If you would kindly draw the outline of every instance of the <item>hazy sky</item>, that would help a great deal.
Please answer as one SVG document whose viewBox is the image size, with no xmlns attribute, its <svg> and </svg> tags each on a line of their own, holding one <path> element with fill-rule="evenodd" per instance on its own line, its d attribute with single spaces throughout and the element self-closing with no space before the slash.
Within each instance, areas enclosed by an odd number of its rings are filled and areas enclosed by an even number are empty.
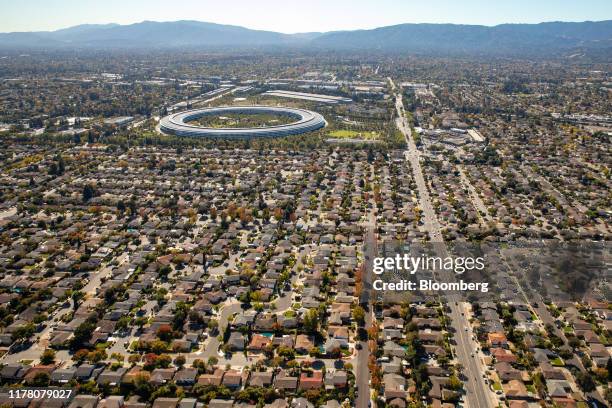
<svg viewBox="0 0 612 408">
<path fill-rule="evenodd" d="M 370 28 L 401 23 L 455 23 L 493 25 L 503 23 L 535 23 L 545 21 L 575 21 L 612 19 L 612 0 L 296 0 L 117 0 L 0 0 L 0 32 L 21 31 L 54 30 L 84 23 L 112 23 L 128 24 L 145 20 L 170 21 L 185 19 L 240 25 L 250 28 L 270 30 L 288 33 L 366 28 Z"/>
</svg>

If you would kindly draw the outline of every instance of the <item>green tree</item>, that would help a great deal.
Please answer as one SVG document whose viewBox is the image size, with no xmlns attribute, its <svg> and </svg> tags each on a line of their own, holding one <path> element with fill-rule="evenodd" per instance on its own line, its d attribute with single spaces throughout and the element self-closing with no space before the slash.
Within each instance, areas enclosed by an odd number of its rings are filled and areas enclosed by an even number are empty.
<svg viewBox="0 0 612 408">
<path fill-rule="evenodd" d="M 38 372 L 34 377 L 32 381 L 32 385 L 36 387 L 45 387 L 49 385 L 50 381 L 50 375 L 46 372 Z"/>
<path fill-rule="evenodd" d="M 70 344 L 72 349 L 77 349 L 82 348 L 85 342 L 89 340 L 92 334 L 96 327 L 95 323 L 91 320 L 87 320 L 79 325 L 74 332 L 74 336 L 72 339 Z"/>
<path fill-rule="evenodd" d="M 115 329 L 119 331 L 125 331 L 128 329 L 131 319 L 129 315 L 125 315 L 120 318 L 117 322 Z"/>
<path fill-rule="evenodd" d="M 177 367 L 181 368 L 185 365 L 186 361 L 186 359 L 183 355 L 179 355 L 174 359 L 174 363 Z"/>
<path fill-rule="evenodd" d="M 580 372 L 576 374 L 576 379 L 578 384 L 581 388 L 583 391 L 588 392 L 595 390 L 596 386 L 595 382 L 592 376 L 588 373 L 586 373 Z"/>
<path fill-rule="evenodd" d="M 35 331 L 35 326 L 31 323 L 30 323 L 23 325 L 16 328 L 11 335 L 12 340 L 15 341 L 27 340 L 28 339 L 33 335 Z"/>
<path fill-rule="evenodd" d="M 319 323 L 319 318 L 318 313 L 316 309 L 309 309 L 305 314 L 304 316 L 303 323 L 305 330 L 309 333 L 313 333 L 317 332 Z"/>
<path fill-rule="evenodd" d="M 46 365 L 53 364 L 55 360 L 56 353 L 54 350 L 50 349 L 45 349 L 43 352 L 40 360 L 41 364 Z"/>
<path fill-rule="evenodd" d="M 365 310 L 360 306 L 355 306 L 352 313 L 353 318 L 357 323 L 359 326 L 363 326 L 365 322 Z"/>
<path fill-rule="evenodd" d="M 90 184 L 86 184 L 83 189 L 83 193 L 82 194 L 83 198 L 83 202 L 86 203 L 92 199 L 94 197 L 95 193 L 94 187 Z"/>
<path fill-rule="evenodd" d="M 295 358 L 295 350 L 289 347 L 283 346 L 279 346 L 277 350 L 277 354 L 282 357 L 283 357 L 288 360 L 291 360 Z"/>
<path fill-rule="evenodd" d="M 140 373 L 135 376 L 134 383 L 134 392 L 138 395 L 142 397 L 147 397 L 151 394 L 153 390 L 153 386 L 150 381 L 150 377 L 148 374 Z"/>
</svg>

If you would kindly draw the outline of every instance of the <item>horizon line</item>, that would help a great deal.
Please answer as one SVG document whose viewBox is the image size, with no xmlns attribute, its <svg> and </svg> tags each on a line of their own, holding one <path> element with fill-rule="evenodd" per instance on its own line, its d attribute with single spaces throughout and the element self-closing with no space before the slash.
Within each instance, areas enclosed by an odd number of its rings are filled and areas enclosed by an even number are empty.
<svg viewBox="0 0 612 408">
<path fill-rule="evenodd" d="M 146 20 L 123 24 L 113 22 L 99 23 L 82 23 L 51 30 L 10 31 L 0 31 L 1 34 L 25 33 L 46 33 L 64 30 L 82 26 L 130 26 L 149 22 L 154 23 L 165 23 L 188 22 L 204 23 L 225 26 L 230 26 L 243 28 L 254 31 L 259 31 L 270 32 L 287 35 L 294 35 L 314 33 L 323 33 L 357 31 L 364 31 L 409 24 L 414 25 L 442 25 L 471 26 L 492 28 L 505 25 L 535 25 L 555 23 L 577 23 L 600 23 L 612 21 L 612 19 L 572 21 L 566 20 L 556 20 L 542 21 L 534 23 L 516 22 L 508 22 L 490 25 L 482 24 L 456 23 L 449 22 L 445 23 L 407 22 L 377 26 L 366 28 L 355 28 L 337 29 L 322 31 L 308 31 L 290 32 L 276 31 L 271 29 L 255 28 L 251 28 L 247 26 L 230 23 L 223 23 L 210 21 L 185 19 L 173 20 L 160 20 L 144 19 Z"/>
</svg>

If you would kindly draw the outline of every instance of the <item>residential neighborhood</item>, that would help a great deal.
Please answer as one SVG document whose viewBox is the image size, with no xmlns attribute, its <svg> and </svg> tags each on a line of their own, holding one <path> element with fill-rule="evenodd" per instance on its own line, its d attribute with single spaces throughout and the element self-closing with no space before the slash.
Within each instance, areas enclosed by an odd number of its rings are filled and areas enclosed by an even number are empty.
<svg viewBox="0 0 612 408">
<path fill-rule="evenodd" d="M 439 44 L 494 31 L 480 49 L 385 51 L 399 37 L 407 46 L 423 27 L 395 27 L 396 33 L 368 43 L 369 32 L 285 34 L 269 49 L 267 41 L 278 33 L 193 21 L 80 26 L 56 31 L 0 34 L 0 407 L 107 408 L 598 408 L 612 405 L 612 367 L 610 136 L 612 132 L 611 63 L 605 40 L 584 39 L 556 50 L 554 42 L 571 40 L 587 24 L 587 34 L 611 31 L 593 22 L 547 26 L 546 46 L 513 47 L 495 27 L 426 25 Z M 228 38 L 246 29 L 250 39 L 235 49 L 222 42 L 211 48 L 184 41 L 196 29 L 198 42 L 218 29 Z M 383 262 L 404 257 L 441 260 L 440 267 L 403 268 Z M 347 36 L 339 50 L 309 43 L 328 36 Z M 138 41 L 155 41 L 148 49 L 128 46 L 140 24 L 147 26 Z M 351 36 L 360 35 L 372 48 L 348 47 Z M 537 39 L 538 24 L 524 24 L 524 38 Z M 167 26 L 179 45 L 166 43 L 162 28 Z M 54 51 L 24 45 L 34 37 Z M 424 281 L 431 286 L 410 290 L 401 285 Z M 468 268 L 469 259 L 482 259 L 483 268 Z M 442 267 L 445 259 L 464 269 Z"/>
</svg>

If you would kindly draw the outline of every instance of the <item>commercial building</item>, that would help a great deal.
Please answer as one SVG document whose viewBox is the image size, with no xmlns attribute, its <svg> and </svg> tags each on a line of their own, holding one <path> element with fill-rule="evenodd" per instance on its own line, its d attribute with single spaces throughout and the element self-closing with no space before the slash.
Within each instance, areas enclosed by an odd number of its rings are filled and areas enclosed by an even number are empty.
<svg viewBox="0 0 612 408">
<path fill-rule="evenodd" d="M 321 114 L 303 109 L 265 106 L 231 106 L 229 107 L 216 107 L 190 110 L 163 117 L 160 123 L 160 130 L 165 133 L 183 136 L 218 138 L 231 138 L 235 139 L 265 137 L 278 137 L 301 134 L 325 127 L 327 123 Z M 295 118 L 295 122 L 274 126 L 247 128 L 208 128 L 187 123 L 205 116 L 220 116 L 226 114 L 266 114 L 283 115 Z"/>
</svg>

